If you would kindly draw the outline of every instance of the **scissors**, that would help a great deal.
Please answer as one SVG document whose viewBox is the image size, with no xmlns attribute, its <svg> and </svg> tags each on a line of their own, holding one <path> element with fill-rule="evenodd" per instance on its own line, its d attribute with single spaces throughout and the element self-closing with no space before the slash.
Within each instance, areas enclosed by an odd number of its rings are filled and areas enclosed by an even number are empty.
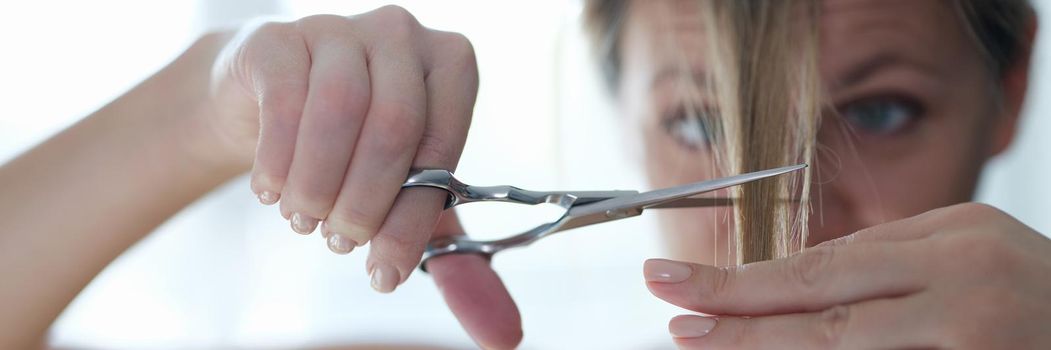
<svg viewBox="0 0 1051 350">
<path fill-rule="evenodd" d="M 467 203 L 494 201 L 530 205 L 548 203 L 557 205 L 566 210 L 558 220 L 537 226 L 525 232 L 495 240 L 474 240 L 465 235 L 438 237 L 431 240 L 425 250 L 420 266 L 421 270 L 426 271 L 426 262 L 434 257 L 450 254 L 477 254 L 490 258 L 497 253 L 506 249 L 525 246 L 558 232 L 580 227 L 637 216 L 645 209 L 702 207 L 730 205 L 733 199 L 721 198 L 690 198 L 696 195 L 793 172 L 806 168 L 807 164 L 799 164 L 710 180 L 644 192 L 626 190 L 610 191 L 532 191 L 506 185 L 500 186 L 472 186 L 459 181 L 450 171 L 439 169 L 421 169 L 412 171 L 401 188 L 428 187 L 441 189 L 449 193 L 444 209 Z"/>
</svg>

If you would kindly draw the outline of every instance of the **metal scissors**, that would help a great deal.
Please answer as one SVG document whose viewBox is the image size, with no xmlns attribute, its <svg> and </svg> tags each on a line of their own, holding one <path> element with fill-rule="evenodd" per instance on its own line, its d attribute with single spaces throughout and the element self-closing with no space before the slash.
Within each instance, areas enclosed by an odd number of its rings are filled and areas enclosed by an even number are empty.
<svg viewBox="0 0 1051 350">
<path fill-rule="evenodd" d="M 445 190 L 449 195 L 444 208 L 449 209 L 458 205 L 475 202 L 495 201 L 531 205 L 550 203 L 565 209 L 564 214 L 555 221 L 539 225 L 525 232 L 495 240 L 474 240 L 465 235 L 438 237 L 429 242 L 420 265 L 421 270 L 426 271 L 426 263 L 429 259 L 446 254 L 478 254 L 491 258 L 494 254 L 509 248 L 525 246 L 555 233 L 585 226 L 637 216 L 645 209 L 701 207 L 729 205 L 733 200 L 724 198 L 690 198 L 696 195 L 805 169 L 807 164 L 799 164 L 710 180 L 640 193 L 639 191 L 530 191 L 511 186 L 472 186 L 459 181 L 450 171 L 439 169 L 412 170 L 402 188 L 429 187 Z"/>
</svg>

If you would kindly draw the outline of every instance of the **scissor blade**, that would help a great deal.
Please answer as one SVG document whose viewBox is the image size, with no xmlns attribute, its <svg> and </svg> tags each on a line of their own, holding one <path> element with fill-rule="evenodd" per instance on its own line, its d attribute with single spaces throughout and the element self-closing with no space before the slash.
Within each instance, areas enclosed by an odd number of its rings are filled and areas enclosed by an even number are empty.
<svg viewBox="0 0 1051 350">
<path fill-rule="evenodd" d="M 720 206 L 732 206 L 735 202 L 735 198 L 717 197 L 687 197 L 646 207 L 648 209 L 664 209 L 687 208 L 715 207 Z M 792 199 L 782 199 L 782 201 L 798 203 L 800 199 L 794 198 Z"/>
<path fill-rule="evenodd" d="M 720 198 L 715 199 L 697 198 L 686 198 L 696 195 L 780 175 L 800 170 L 806 168 L 806 164 L 797 165 L 765 170 L 722 178 L 650 191 L 631 196 L 619 197 L 595 203 L 593 205 L 602 206 L 608 210 L 621 210 L 633 208 L 660 208 L 683 207 L 695 199 L 700 205 L 702 200 L 712 201 L 711 205 L 717 205 L 720 200 L 732 203 L 730 199 Z M 666 203 L 670 206 L 660 206 Z"/>
<path fill-rule="evenodd" d="M 683 198 L 649 206 L 645 208 L 656 209 L 692 208 L 702 207 L 706 207 L 729 206 L 734 204 L 734 198 L 716 197 L 691 197 L 689 198 Z"/>
</svg>

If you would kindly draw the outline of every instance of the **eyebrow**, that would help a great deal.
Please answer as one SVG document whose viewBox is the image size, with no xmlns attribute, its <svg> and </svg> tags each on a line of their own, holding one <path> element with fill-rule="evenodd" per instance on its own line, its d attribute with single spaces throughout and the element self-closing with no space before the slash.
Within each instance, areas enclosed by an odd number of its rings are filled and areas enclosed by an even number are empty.
<svg viewBox="0 0 1051 350">
<path fill-rule="evenodd" d="M 860 63 L 851 65 L 848 71 L 835 79 L 831 84 L 838 88 L 853 86 L 861 83 L 883 70 L 897 66 L 908 67 L 935 77 L 937 70 L 932 66 L 910 59 L 903 57 L 899 54 L 892 52 L 884 51 L 867 58 Z M 658 71 L 651 80 L 650 85 L 651 89 L 655 88 L 661 84 L 674 79 L 680 78 L 687 71 L 677 66 L 667 66 Z M 708 84 L 708 73 L 699 70 L 688 73 L 692 76 L 692 81 L 700 88 L 706 88 Z"/>
<path fill-rule="evenodd" d="M 852 65 L 850 69 L 833 83 L 837 87 L 846 87 L 856 85 L 868 79 L 880 71 L 895 66 L 905 66 L 930 75 L 935 75 L 936 70 L 930 66 L 914 60 L 907 59 L 898 54 L 890 52 L 881 52 L 866 59 L 858 64 Z"/>
<path fill-rule="evenodd" d="M 692 76 L 692 82 L 700 88 L 705 88 L 708 84 L 708 74 L 704 71 L 688 71 L 680 68 L 680 66 L 666 66 L 657 72 L 650 81 L 650 88 L 653 89 L 664 82 L 679 78 L 680 78 L 687 73 Z"/>
</svg>

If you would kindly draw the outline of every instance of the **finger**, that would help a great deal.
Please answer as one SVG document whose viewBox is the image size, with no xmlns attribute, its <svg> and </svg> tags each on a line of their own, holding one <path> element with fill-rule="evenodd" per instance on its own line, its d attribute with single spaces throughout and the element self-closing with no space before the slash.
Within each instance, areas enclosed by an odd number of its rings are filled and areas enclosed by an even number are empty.
<svg viewBox="0 0 1051 350">
<path fill-rule="evenodd" d="M 706 317 L 691 315 L 678 316 L 669 321 L 669 330 L 680 349 L 868 349 L 933 348 L 938 342 L 932 335 L 926 315 L 916 312 L 924 308 L 917 298 L 874 300 L 830 308 L 819 312 L 790 314 L 748 318 L 730 317 Z"/>
<path fill-rule="evenodd" d="M 263 204 L 273 204 L 279 201 L 292 162 L 300 119 L 308 88 L 309 62 L 309 53 L 292 26 L 286 23 L 269 23 L 261 25 L 244 44 L 239 59 L 243 66 L 241 70 L 246 73 L 243 79 L 258 100 L 260 126 L 258 143 L 251 173 L 251 188 Z M 280 52 L 281 55 L 271 56 L 272 52 Z"/>
<path fill-rule="evenodd" d="M 813 248 L 790 258 L 748 264 L 743 266 L 722 268 L 657 259 L 647 261 L 644 267 L 647 285 L 654 295 L 673 304 L 698 312 L 723 315 L 762 315 L 820 310 L 836 305 L 876 298 L 906 295 L 922 289 L 930 279 L 925 268 L 926 247 L 916 241 L 909 242 Z"/>
<path fill-rule="evenodd" d="M 461 255 L 452 254 L 433 258 L 427 262 L 428 269 L 448 306 L 467 332 L 483 349 L 512 349 L 522 340 L 521 318 L 517 307 L 499 277 L 491 268 L 487 259 L 479 255 Z M 453 211 L 444 212 L 437 231 L 439 235 L 463 233 Z"/>
<path fill-rule="evenodd" d="M 283 197 L 282 213 L 291 219 L 292 228 L 298 233 L 307 234 L 313 231 L 320 220 L 328 216 L 342 185 L 369 104 L 370 92 L 370 82 L 362 48 L 353 41 L 345 40 L 345 36 L 329 35 L 306 35 L 312 54 L 312 65 L 310 75 L 310 85 L 297 138 L 294 156 Z M 325 25 L 330 33 L 333 25 L 341 24 L 339 16 L 303 18 L 301 28 L 305 31 L 326 32 L 310 27 Z"/>
<path fill-rule="evenodd" d="M 382 42 L 370 45 L 367 49 L 370 53 L 368 70 L 372 83 L 372 95 L 363 130 L 355 149 L 352 160 L 340 193 L 325 228 L 330 231 L 329 248 L 338 253 L 340 247 L 350 248 L 365 244 L 374 236 L 390 213 L 395 199 L 407 176 L 426 124 L 427 100 L 423 67 L 413 46 L 411 33 L 399 33 L 406 30 L 399 30 L 385 36 Z M 403 275 L 384 265 L 384 275 L 400 281 Z M 427 224 L 427 230 L 432 229 L 438 213 L 427 213 L 434 221 Z M 406 229 L 421 229 L 421 227 L 402 227 Z"/>
<path fill-rule="evenodd" d="M 466 39 L 457 34 L 438 33 L 432 43 L 441 49 L 441 53 L 434 53 L 424 61 L 428 63 L 427 90 L 427 116 L 425 130 L 420 139 L 412 164 L 414 168 L 432 168 L 455 169 L 466 139 L 477 90 L 477 75 L 473 51 Z M 374 268 L 386 268 L 399 273 L 400 279 L 390 279 L 379 285 L 381 291 L 392 290 L 397 284 L 392 285 L 387 282 L 401 283 L 415 268 L 436 224 L 447 196 L 444 191 L 430 188 L 415 188 L 401 191 L 394 203 L 392 210 L 373 239 L 369 262 Z M 416 215 L 403 214 L 394 215 L 398 213 L 412 213 Z M 399 180 L 404 180 L 404 174 Z"/>
</svg>

